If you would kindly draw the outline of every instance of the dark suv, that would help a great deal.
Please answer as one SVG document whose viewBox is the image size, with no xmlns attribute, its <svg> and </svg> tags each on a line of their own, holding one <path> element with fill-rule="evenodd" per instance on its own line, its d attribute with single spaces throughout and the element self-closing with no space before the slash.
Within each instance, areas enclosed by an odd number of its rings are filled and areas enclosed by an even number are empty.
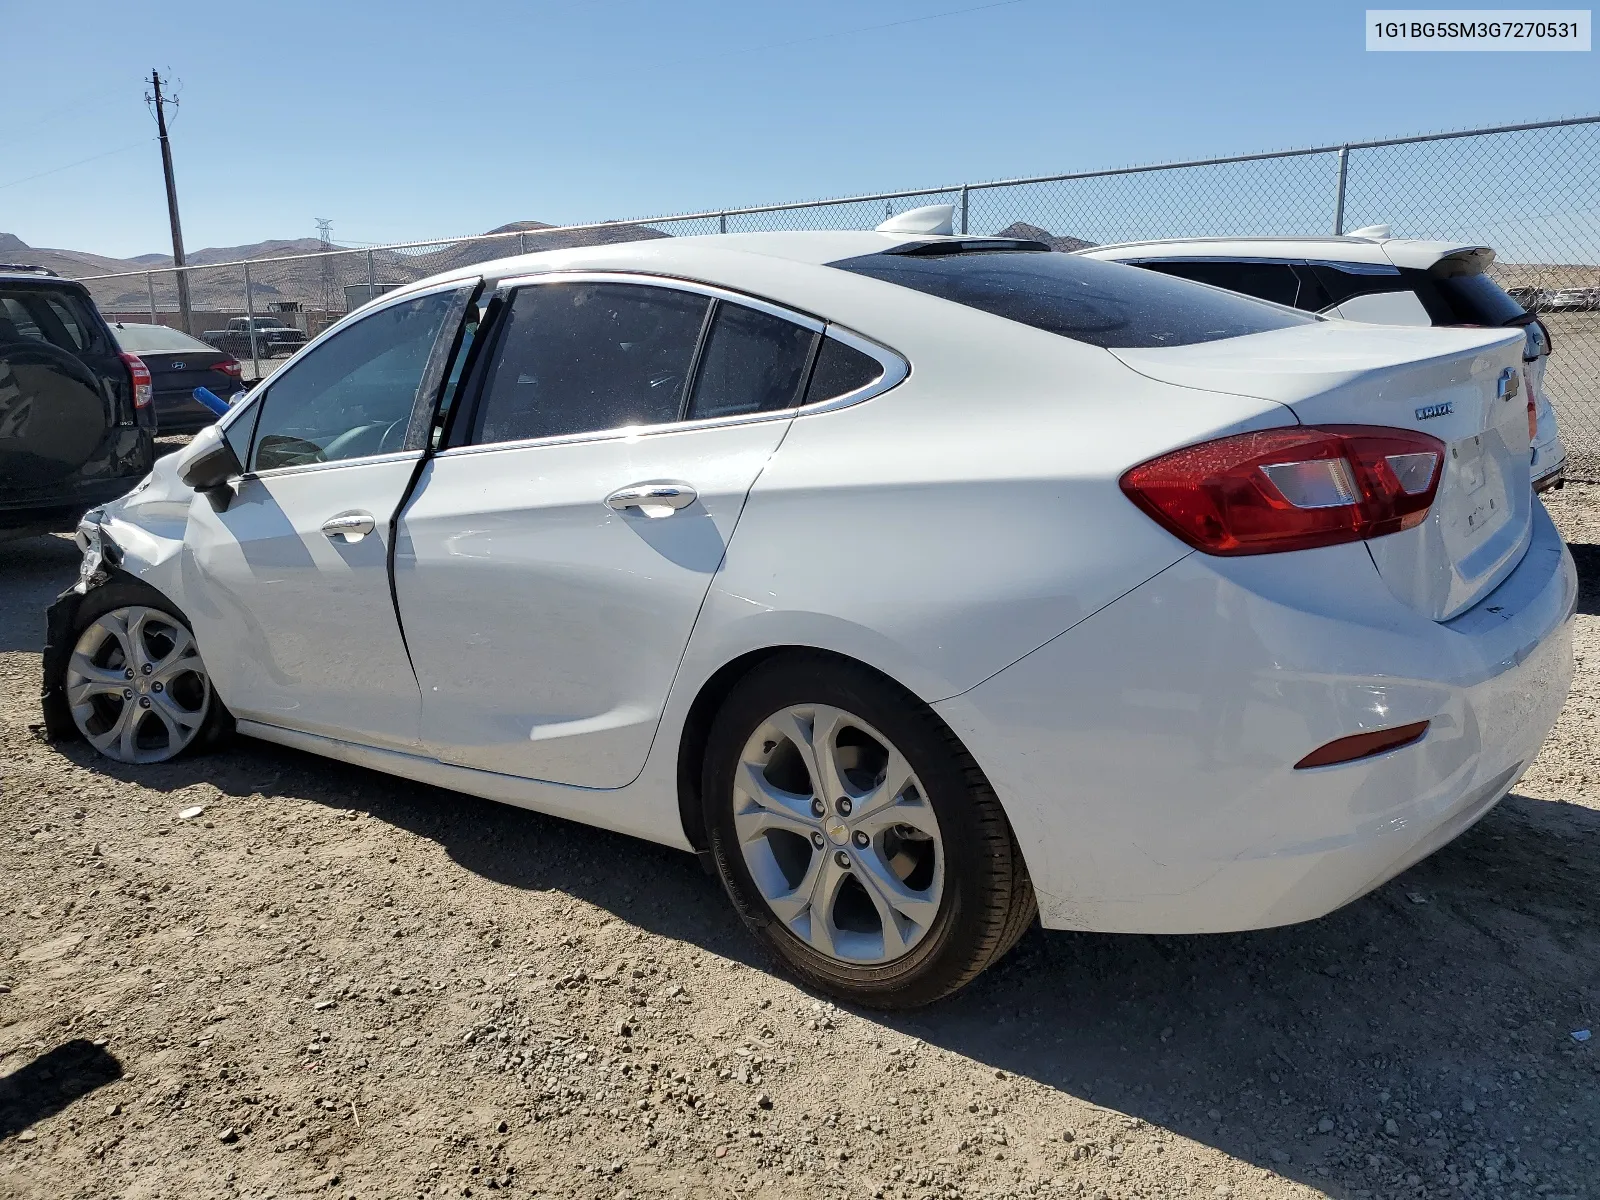
<svg viewBox="0 0 1600 1200">
<path fill-rule="evenodd" d="M 40 268 L 0 265 L 0 539 L 73 528 L 84 510 L 124 494 L 151 469 L 154 458 L 155 421 L 150 374 L 140 359 L 121 351 L 85 287 Z"/>
</svg>

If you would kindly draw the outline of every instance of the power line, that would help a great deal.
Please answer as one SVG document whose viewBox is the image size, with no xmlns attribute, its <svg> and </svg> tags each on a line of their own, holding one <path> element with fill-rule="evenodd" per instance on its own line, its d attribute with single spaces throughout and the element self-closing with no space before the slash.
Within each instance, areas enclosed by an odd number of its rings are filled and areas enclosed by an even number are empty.
<svg viewBox="0 0 1600 1200">
<path fill-rule="evenodd" d="M 94 92 L 64 106 L 53 106 L 38 111 L 46 114 L 38 117 L 12 112 L 8 114 L 8 124 L 15 129 L 27 128 L 30 135 L 40 128 L 74 115 L 92 106 L 105 97 L 123 90 L 127 83 L 119 83 L 109 88 Z M 0 142 L 0 149 L 18 146 L 31 139 L 23 138 Z"/>
<path fill-rule="evenodd" d="M 141 141 L 41 172 L 0 184 L 0 188 L 6 188 L 48 176 L 108 157 L 145 146 L 150 139 L 143 139 Z"/>
</svg>

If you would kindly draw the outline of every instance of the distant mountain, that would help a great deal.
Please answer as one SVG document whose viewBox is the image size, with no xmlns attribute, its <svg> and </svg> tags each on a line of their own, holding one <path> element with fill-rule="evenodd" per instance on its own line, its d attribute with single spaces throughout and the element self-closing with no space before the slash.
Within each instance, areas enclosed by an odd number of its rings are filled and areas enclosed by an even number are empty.
<svg viewBox="0 0 1600 1200">
<path fill-rule="evenodd" d="M 995 236 L 1040 241 L 1050 245 L 1054 251 L 1069 252 L 1093 247 L 1095 243 L 1067 235 L 1055 235 L 1038 226 L 1018 221 L 999 231 Z"/>
<path fill-rule="evenodd" d="M 451 240 L 400 251 L 351 249 L 329 258 L 292 258 L 321 251 L 323 245 L 315 238 L 267 240 L 253 244 L 199 249 L 186 255 L 191 266 L 251 260 L 251 280 L 255 310 L 265 313 L 273 303 L 296 302 L 309 309 L 342 312 L 346 307 L 346 287 L 364 288 L 370 277 L 380 288 L 408 283 L 436 273 L 527 252 L 660 238 L 670 235 L 646 226 L 609 225 L 568 232 L 538 221 L 516 221 L 488 232 L 509 235 L 482 242 Z M 158 309 L 171 310 L 178 306 L 173 274 L 159 270 L 170 265 L 171 255 L 151 253 L 124 260 L 78 251 L 30 247 L 15 235 L 0 233 L 0 260 L 46 267 L 69 279 L 101 275 L 126 275 L 111 279 L 86 279 L 86 284 L 102 311 L 124 313 L 148 312 L 152 287 Z M 196 270 L 189 273 L 191 306 L 198 311 L 242 313 L 245 307 L 244 272 L 240 266 Z"/>
</svg>

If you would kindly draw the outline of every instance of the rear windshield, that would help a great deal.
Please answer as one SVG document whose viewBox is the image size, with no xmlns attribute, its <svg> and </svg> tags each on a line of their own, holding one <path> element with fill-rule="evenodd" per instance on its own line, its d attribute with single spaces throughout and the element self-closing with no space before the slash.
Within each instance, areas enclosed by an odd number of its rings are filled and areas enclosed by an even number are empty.
<svg viewBox="0 0 1600 1200">
<path fill-rule="evenodd" d="M 212 351 L 212 347 L 180 331 L 157 325 L 132 324 L 113 326 L 113 334 L 120 348 L 129 353 L 196 351 Z"/>
<path fill-rule="evenodd" d="M 1047 251 L 999 251 L 942 255 L 880 253 L 832 262 L 831 266 L 903 286 L 1066 337 L 1109 349 L 1175 346 L 1226 339 L 1314 322 L 1318 318 L 1223 290 L 1129 266 Z"/>
</svg>

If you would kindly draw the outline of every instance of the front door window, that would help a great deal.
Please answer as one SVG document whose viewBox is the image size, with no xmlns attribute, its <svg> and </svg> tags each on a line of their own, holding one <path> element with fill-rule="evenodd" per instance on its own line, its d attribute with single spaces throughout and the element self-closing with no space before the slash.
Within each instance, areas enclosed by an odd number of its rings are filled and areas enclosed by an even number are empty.
<svg viewBox="0 0 1600 1200">
<path fill-rule="evenodd" d="M 418 390 L 438 334 L 458 301 L 456 292 L 440 292 L 390 306 L 344 329 L 271 380 L 257 425 L 250 469 L 260 471 L 369 456 L 403 449 Z"/>
</svg>

